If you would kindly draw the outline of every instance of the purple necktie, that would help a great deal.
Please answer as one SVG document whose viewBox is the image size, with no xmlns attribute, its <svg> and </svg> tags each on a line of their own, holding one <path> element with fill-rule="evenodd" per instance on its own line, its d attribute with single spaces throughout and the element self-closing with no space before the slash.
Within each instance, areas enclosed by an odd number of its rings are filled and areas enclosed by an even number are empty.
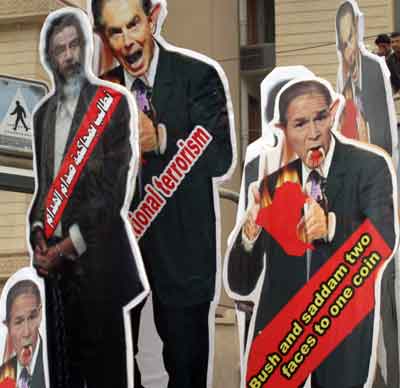
<svg viewBox="0 0 400 388">
<path fill-rule="evenodd" d="M 316 170 L 312 170 L 309 175 L 308 180 L 311 184 L 311 188 L 309 194 L 324 210 L 326 214 L 328 211 L 328 201 L 325 190 L 326 190 L 327 180 L 322 176 Z"/>
<path fill-rule="evenodd" d="M 323 194 L 321 188 L 322 177 L 321 176 L 316 170 L 312 170 L 309 175 L 308 179 L 311 184 L 310 195 L 317 203 L 321 202 L 323 198 Z"/>
<path fill-rule="evenodd" d="M 136 78 L 132 85 L 131 90 L 135 92 L 136 101 L 139 109 L 144 113 L 152 120 L 154 124 L 156 123 L 155 116 L 155 110 L 151 102 L 152 88 L 148 87 L 140 78 Z"/>
<path fill-rule="evenodd" d="M 24 367 L 21 372 L 20 376 L 18 380 L 18 388 L 28 388 L 30 387 L 31 377 L 26 367 Z"/>
<path fill-rule="evenodd" d="M 326 178 L 322 177 L 316 170 L 312 170 L 309 175 L 307 180 L 311 185 L 309 193 L 309 196 L 315 200 L 322 208 L 326 214 L 328 213 L 327 198 L 325 192 L 326 182 Z M 306 259 L 306 268 L 307 280 L 309 280 L 311 273 L 311 259 L 318 251 L 311 252 L 310 250 L 307 250 Z"/>
</svg>

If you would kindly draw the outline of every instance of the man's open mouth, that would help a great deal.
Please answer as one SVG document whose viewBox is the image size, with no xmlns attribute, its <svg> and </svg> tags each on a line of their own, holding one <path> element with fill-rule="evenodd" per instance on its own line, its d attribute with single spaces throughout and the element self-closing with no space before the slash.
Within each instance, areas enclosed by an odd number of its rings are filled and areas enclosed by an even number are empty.
<svg viewBox="0 0 400 388">
<path fill-rule="evenodd" d="M 31 344 L 23 347 L 21 354 L 21 360 L 23 365 L 25 365 L 29 363 L 31 361 L 33 352 L 33 348 L 32 344 Z"/>
<path fill-rule="evenodd" d="M 326 157 L 324 148 L 321 146 L 316 146 L 318 147 L 313 147 L 308 150 L 306 159 L 307 163 L 306 163 L 309 167 L 314 168 L 315 168 L 319 167 Z"/>
<path fill-rule="evenodd" d="M 143 50 L 140 49 L 129 55 L 125 57 L 127 62 L 131 65 L 132 65 L 139 61 L 141 58 L 143 54 Z"/>
</svg>

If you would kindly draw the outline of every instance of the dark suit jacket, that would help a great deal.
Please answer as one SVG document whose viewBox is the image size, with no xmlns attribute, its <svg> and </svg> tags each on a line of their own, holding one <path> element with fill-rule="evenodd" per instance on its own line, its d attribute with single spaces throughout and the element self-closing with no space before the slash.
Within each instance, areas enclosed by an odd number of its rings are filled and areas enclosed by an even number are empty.
<svg viewBox="0 0 400 388">
<path fill-rule="evenodd" d="M 336 216 L 336 228 L 333 241 L 329 243 L 319 243 L 313 253 L 311 263 L 311 275 L 315 273 L 361 224 L 367 217 L 375 225 L 390 247 L 394 246 L 395 240 L 392 190 L 393 186 L 391 177 L 386 161 L 380 156 L 353 146 L 344 144 L 337 140 L 335 149 L 327 180 L 327 193 L 329 211 L 334 212 Z M 288 256 L 277 242 L 263 230 L 251 252 L 246 252 L 242 245 L 240 231 L 229 257 L 228 266 L 228 282 L 232 291 L 241 295 L 248 295 L 253 291 L 264 266 L 263 257 L 266 252 L 266 271 L 259 300 L 254 333 L 264 328 L 281 309 L 307 281 L 306 274 L 306 255 L 298 257 Z M 369 363 L 369 354 L 371 353 L 373 312 L 356 327 L 356 329 L 329 356 L 315 372 L 320 385 L 327 388 L 347 387 L 363 384 L 366 380 Z M 267 183 L 270 192 L 273 197 L 277 179 L 281 171 L 268 176 Z M 297 171 L 301 180 L 301 162 L 299 158 L 288 166 Z"/>
<path fill-rule="evenodd" d="M 387 101 L 387 94 L 380 64 L 369 57 L 361 55 L 362 73 L 362 101 L 367 122 L 368 122 L 370 130 L 370 140 L 371 144 L 378 145 L 391 155 L 393 154 L 392 138 Z"/>
<path fill-rule="evenodd" d="M 85 319 L 93 320 L 93 334 L 102 335 L 101 323 L 108 310 L 121 311 L 121 307 L 130 301 L 143 290 L 120 212 L 125 197 L 127 174 L 132 154 L 129 139 L 130 134 L 129 127 L 130 112 L 126 100 L 123 96 L 110 122 L 96 146 L 86 165 L 63 214 L 61 220 L 63 238 L 67 237 L 71 225 L 78 224 L 87 246 L 87 251 L 76 260 L 82 270 L 82 275 L 72 275 L 68 280 L 78 286 L 78 297 L 87 308 Z M 54 138 L 58 97 L 57 93 L 44 102 L 36 112 L 33 119 L 34 125 L 35 159 L 38 177 L 37 183 L 37 192 L 29 218 L 31 224 L 36 221 L 44 221 L 44 207 L 47 194 L 54 177 Z M 68 148 L 97 89 L 97 85 L 84 80 L 64 153 Z"/>
<path fill-rule="evenodd" d="M 158 122 L 165 124 L 167 131 L 167 148 L 165 154 L 146 153 L 144 157 L 146 162 L 142 169 L 143 185 L 150 183 L 153 176 L 159 176 L 178 150 L 176 141 L 187 138 L 196 125 L 201 125 L 213 136 L 213 140 L 180 185 L 140 241 L 141 248 L 152 289 L 164 304 L 185 306 L 198 304 L 212 299 L 215 292 L 216 254 L 216 237 L 213 189 L 212 178 L 225 174 L 232 162 L 232 150 L 225 92 L 219 76 L 213 67 L 201 61 L 167 50 L 160 46 L 160 53 L 152 99 L 156 112 Z M 124 84 L 123 67 L 118 67 L 104 76 L 105 79 Z"/>
<path fill-rule="evenodd" d="M 33 372 L 31 378 L 30 388 L 45 388 L 45 379 L 43 366 L 43 362 L 42 341 L 39 346 L 38 356 L 37 357 L 35 367 Z M 6 362 L 0 367 L 0 384 L 6 377 L 16 380 L 17 378 L 17 358 L 18 357 L 14 356 Z"/>
<path fill-rule="evenodd" d="M 392 52 L 388 58 L 386 60 L 387 65 L 390 71 L 391 77 L 391 83 L 393 90 L 394 93 L 397 93 L 400 89 L 400 60 L 399 60 L 394 52 Z"/>
</svg>

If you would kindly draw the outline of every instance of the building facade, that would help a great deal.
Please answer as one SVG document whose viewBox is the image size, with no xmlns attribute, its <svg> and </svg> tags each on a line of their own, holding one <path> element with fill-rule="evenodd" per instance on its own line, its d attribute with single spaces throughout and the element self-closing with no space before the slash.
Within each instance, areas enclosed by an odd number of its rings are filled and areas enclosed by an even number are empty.
<svg viewBox="0 0 400 388">
<path fill-rule="evenodd" d="M 338 59 L 336 50 L 335 23 L 336 11 L 343 0 L 239 0 L 241 71 L 241 143 L 242 150 L 261 133 L 260 94 L 259 87 L 260 81 L 276 66 L 305 65 L 318 76 L 328 80 L 335 86 L 338 66 Z M 370 51 L 375 51 L 374 40 L 379 33 L 389 33 L 400 30 L 400 0 L 384 0 L 377 2 L 373 0 L 358 0 L 359 9 L 365 14 L 365 44 Z M 267 23 L 274 24 L 275 30 L 274 35 Z M 400 113 L 400 101 L 397 100 L 397 112 Z"/>
</svg>

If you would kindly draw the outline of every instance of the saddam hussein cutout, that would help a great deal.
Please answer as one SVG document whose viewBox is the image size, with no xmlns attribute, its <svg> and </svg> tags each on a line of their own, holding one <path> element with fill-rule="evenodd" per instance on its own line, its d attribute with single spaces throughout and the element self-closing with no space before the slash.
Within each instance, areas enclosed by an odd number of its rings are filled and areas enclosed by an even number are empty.
<svg viewBox="0 0 400 388">
<path fill-rule="evenodd" d="M 130 124 L 131 114 L 126 97 L 110 85 L 102 86 L 94 83 L 95 78 L 85 70 L 85 61 L 92 61 L 88 54 L 89 24 L 84 14 L 69 10 L 51 14 L 46 21 L 41 36 L 41 54 L 55 79 L 55 92 L 42 102 L 34 116 L 34 134 L 36 178 L 36 194 L 30 214 L 31 242 L 34 253 L 34 264 L 40 274 L 46 278 L 47 314 L 51 387 L 58 387 L 61 379 L 65 387 L 127 387 L 125 338 L 122 308 L 143 290 L 124 223 L 120 214 L 125 198 L 128 172 L 132 155 L 130 140 Z M 82 169 L 75 186 L 71 189 L 75 177 L 72 171 Z M 96 143 L 92 143 L 94 133 L 99 133 L 102 126 L 103 130 Z M 60 176 L 63 166 L 67 161 L 67 173 Z M 97 118 L 91 122 L 90 115 L 94 111 Z M 61 213 L 60 202 L 67 205 Z M 61 336 L 65 326 L 65 339 Z M 56 225 L 57 213 L 60 221 Z M 90 122 L 88 129 L 84 123 Z M 82 157 L 89 155 L 86 161 Z M 73 161 L 68 159 L 73 154 Z M 80 137 L 81 130 L 85 136 Z"/>
</svg>

